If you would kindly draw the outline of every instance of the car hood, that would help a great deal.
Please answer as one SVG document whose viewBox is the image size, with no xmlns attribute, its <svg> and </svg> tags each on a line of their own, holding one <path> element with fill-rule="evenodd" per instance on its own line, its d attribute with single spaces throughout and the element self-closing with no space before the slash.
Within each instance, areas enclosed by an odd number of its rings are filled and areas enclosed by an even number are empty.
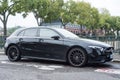
<svg viewBox="0 0 120 80">
<path fill-rule="evenodd" d="M 78 39 L 68 39 L 71 41 L 84 46 L 94 46 L 107 47 L 112 47 L 110 45 L 100 41 L 88 39 L 80 38 Z"/>
</svg>

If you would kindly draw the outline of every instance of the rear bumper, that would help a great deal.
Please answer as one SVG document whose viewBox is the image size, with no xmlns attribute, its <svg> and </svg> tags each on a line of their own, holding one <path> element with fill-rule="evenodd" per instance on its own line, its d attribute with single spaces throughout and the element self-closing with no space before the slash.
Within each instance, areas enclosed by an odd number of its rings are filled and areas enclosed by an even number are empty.
<svg viewBox="0 0 120 80">
<path fill-rule="evenodd" d="M 4 54 L 7 55 L 7 51 L 5 47 L 4 50 Z"/>
<path fill-rule="evenodd" d="M 7 55 L 7 49 L 9 45 L 7 44 L 9 43 L 5 43 L 4 48 L 4 54 Z"/>
</svg>

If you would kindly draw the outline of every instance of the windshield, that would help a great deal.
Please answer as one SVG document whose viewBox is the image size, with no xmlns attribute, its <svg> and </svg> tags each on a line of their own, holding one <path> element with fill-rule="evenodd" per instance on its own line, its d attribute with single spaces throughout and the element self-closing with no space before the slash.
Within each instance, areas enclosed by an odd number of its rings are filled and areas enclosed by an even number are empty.
<svg viewBox="0 0 120 80">
<path fill-rule="evenodd" d="M 65 37 L 68 38 L 76 39 L 74 38 L 79 38 L 79 37 L 71 32 L 68 31 L 64 29 L 55 29 Z"/>
</svg>

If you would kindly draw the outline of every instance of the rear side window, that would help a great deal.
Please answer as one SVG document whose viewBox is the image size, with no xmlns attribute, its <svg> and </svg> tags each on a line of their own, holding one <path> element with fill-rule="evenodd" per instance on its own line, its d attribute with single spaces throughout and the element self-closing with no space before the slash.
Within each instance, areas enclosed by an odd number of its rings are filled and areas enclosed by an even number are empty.
<svg viewBox="0 0 120 80">
<path fill-rule="evenodd" d="M 27 29 L 23 31 L 18 34 L 18 36 L 23 36 L 36 37 L 37 35 L 37 29 Z"/>
</svg>

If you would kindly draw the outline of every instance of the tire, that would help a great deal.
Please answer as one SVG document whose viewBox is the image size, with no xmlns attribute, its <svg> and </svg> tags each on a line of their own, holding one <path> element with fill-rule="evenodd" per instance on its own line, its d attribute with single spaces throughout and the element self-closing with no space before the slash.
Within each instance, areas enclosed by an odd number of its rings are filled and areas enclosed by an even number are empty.
<svg viewBox="0 0 120 80">
<path fill-rule="evenodd" d="M 21 59 L 20 52 L 17 46 L 13 45 L 14 46 L 10 46 L 7 50 L 8 60 L 9 58 L 9 60 L 14 62 L 15 61 L 19 61 Z"/>
<path fill-rule="evenodd" d="M 85 51 L 83 49 L 79 48 L 74 48 L 70 50 L 68 54 L 68 60 L 69 64 L 75 67 L 80 67 L 84 66 L 87 62 L 88 58 L 87 60 L 87 55 Z"/>
</svg>

